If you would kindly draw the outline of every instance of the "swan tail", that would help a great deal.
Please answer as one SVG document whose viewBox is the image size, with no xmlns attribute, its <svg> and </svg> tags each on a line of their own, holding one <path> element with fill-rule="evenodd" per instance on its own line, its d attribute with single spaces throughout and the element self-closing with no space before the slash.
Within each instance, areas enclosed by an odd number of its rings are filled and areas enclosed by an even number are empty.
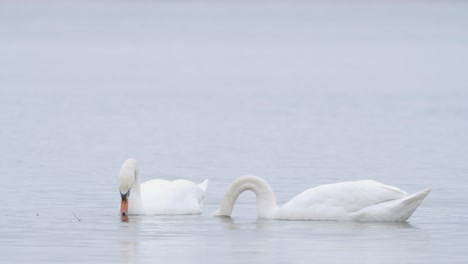
<svg viewBox="0 0 468 264">
<path fill-rule="evenodd" d="M 209 181 L 210 180 L 206 179 L 201 183 L 197 185 L 202 189 L 202 190 L 205 194 L 206 191 L 209 183 Z"/>
<path fill-rule="evenodd" d="M 400 204 L 402 215 L 402 216 L 399 221 L 406 221 L 414 212 L 419 206 L 422 202 L 430 193 L 432 189 L 433 188 L 429 187 L 425 189 L 411 195 L 410 195 L 403 200 Z"/>
<path fill-rule="evenodd" d="M 380 221 L 399 222 L 403 222 L 407 220 L 414 212 L 431 191 L 432 190 L 430 187 L 413 194 L 412 194 L 400 199 L 388 201 L 371 206 L 351 214 L 351 218 L 356 221 Z"/>
</svg>

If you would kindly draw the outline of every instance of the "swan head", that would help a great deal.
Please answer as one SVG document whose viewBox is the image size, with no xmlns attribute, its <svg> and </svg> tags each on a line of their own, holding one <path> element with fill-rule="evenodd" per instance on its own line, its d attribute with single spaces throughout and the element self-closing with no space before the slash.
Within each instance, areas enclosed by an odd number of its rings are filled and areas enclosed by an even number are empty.
<svg viewBox="0 0 468 264">
<path fill-rule="evenodd" d="M 119 177 L 119 189 L 121 197 L 120 214 L 125 217 L 128 213 L 128 201 L 134 180 L 134 175 L 129 173 L 121 173 Z"/>
<path fill-rule="evenodd" d="M 124 216 L 128 215 L 128 208 L 130 192 L 135 182 L 135 174 L 137 173 L 136 166 L 136 162 L 134 159 L 130 159 L 125 161 L 120 171 L 119 176 L 119 189 L 121 197 L 120 214 Z"/>
</svg>

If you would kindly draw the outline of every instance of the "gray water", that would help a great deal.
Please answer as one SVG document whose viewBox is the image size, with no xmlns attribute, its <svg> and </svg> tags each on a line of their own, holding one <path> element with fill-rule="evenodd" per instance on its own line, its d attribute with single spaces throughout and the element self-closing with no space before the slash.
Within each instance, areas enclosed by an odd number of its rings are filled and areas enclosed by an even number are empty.
<svg viewBox="0 0 468 264">
<path fill-rule="evenodd" d="M 468 5 L 461 2 L 335 2 L 232 2 L 80 1 L 48 2 L 1 1 L 0 6 L 0 250 L 2 263 L 34 262 L 43 263 L 109 263 L 114 262 L 175 263 L 467 263 L 468 223 Z M 361 179 L 374 179 L 413 192 L 432 185 L 433 191 L 407 223 L 370 223 L 256 220 L 255 197 L 251 192 L 241 196 L 231 218 L 211 218 L 229 183 L 237 177 L 246 174 L 262 176 L 271 184 L 281 205 L 303 190 L 320 184 Z M 131 156 L 139 161 L 143 180 L 184 178 L 197 182 L 210 178 L 203 214 L 190 216 L 133 216 L 126 223 L 118 217 L 117 173 L 122 162 Z"/>
</svg>

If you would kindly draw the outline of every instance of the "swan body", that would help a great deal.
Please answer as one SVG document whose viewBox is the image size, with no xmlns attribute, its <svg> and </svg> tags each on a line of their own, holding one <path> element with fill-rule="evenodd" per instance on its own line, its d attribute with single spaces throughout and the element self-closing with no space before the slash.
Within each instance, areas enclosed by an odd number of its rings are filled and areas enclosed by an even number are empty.
<svg viewBox="0 0 468 264">
<path fill-rule="evenodd" d="M 170 181 L 158 179 L 150 180 L 140 184 L 139 168 L 135 159 L 127 159 L 122 166 L 119 175 L 119 188 L 121 196 L 121 203 L 120 210 L 121 215 L 131 215 L 176 214 L 195 214 L 202 213 L 203 204 L 203 200 L 208 184 L 208 179 L 197 185 L 189 180 L 180 180 Z"/>
<path fill-rule="evenodd" d="M 257 196 L 257 214 L 259 218 L 264 218 L 294 220 L 324 220 L 347 221 L 406 221 L 430 192 L 432 188 L 427 188 L 411 195 L 396 187 L 384 184 L 371 180 L 367 180 L 320 185 L 302 192 L 280 207 L 276 204 L 276 199 L 270 186 L 264 179 L 256 176 L 243 176 L 235 180 L 229 187 L 219 208 L 213 215 L 218 216 L 230 216 L 238 196 L 246 190 L 252 190 Z"/>
</svg>

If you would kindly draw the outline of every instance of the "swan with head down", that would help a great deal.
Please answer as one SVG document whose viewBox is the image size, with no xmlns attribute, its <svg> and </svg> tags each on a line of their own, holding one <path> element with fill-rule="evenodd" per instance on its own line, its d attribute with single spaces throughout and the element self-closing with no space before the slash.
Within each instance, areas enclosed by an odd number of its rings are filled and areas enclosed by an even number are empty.
<svg viewBox="0 0 468 264">
<path fill-rule="evenodd" d="M 123 216 L 129 215 L 182 214 L 197 214 L 202 213 L 203 204 L 203 200 L 208 184 L 208 179 L 197 185 L 189 180 L 180 180 L 170 181 L 158 179 L 150 180 L 140 184 L 140 175 L 138 166 L 135 159 L 128 159 L 123 164 L 119 173 L 119 189 L 121 198 L 120 209 L 120 214 Z"/>
<path fill-rule="evenodd" d="M 394 221 L 398 222 L 407 220 L 430 192 L 432 188 L 427 188 L 414 194 L 410 194 L 396 187 L 369 180 L 355 181 L 321 185 L 307 190 L 299 194 L 281 207 L 277 205 L 275 196 L 269 184 L 262 178 L 255 176 L 244 176 L 238 178 L 231 184 L 226 192 L 218 210 L 212 215 L 217 216 L 230 216 L 237 199 L 242 192 L 249 190 L 255 193 L 257 201 L 257 214 L 258 218 L 294 220 L 323 220 L 346 221 Z"/>
</svg>

